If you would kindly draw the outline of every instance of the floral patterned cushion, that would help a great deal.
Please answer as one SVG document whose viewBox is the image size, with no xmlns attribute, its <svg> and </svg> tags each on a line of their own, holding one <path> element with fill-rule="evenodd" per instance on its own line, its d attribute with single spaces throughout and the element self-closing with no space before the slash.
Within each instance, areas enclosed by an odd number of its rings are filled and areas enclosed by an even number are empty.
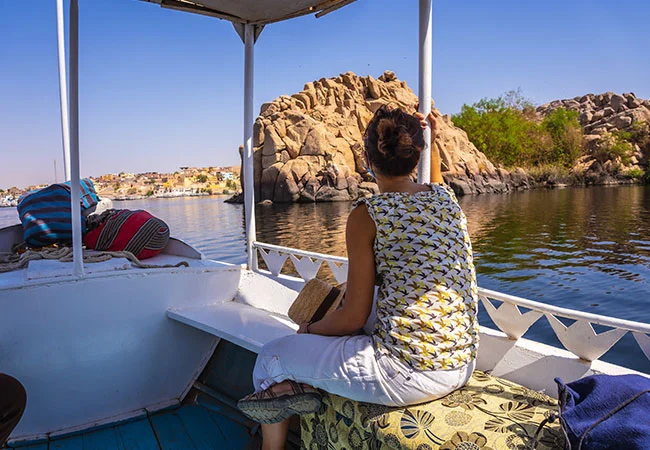
<svg viewBox="0 0 650 450">
<path fill-rule="evenodd" d="M 522 450 L 530 448 L 539 425 L 552 412 L 557 410 L 557 401 L 548 396 L 477 370 L 466 386 L 439 400 L 405 408 L 393 408 L 372 404 L 356 402 L 324 392 L 323 406 L 317 414 L 301 416 L 301 428 L 302 448 L 308 450 L 330 450 L 335 449 L 358 450 Z M 538 437 L 537 450 L 563 450 L 564 438 L 558 422 L 544 426 Z"/>
</svg>

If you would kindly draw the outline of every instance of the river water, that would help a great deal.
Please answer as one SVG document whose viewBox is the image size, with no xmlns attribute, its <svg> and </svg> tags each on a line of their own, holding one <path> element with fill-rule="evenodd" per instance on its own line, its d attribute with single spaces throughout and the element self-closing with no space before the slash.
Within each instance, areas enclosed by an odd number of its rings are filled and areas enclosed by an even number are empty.
<svg viewBox="0 0 650 450">
<path fill-rule="evenodd" d="M 631 186 L 543 190 L 459 198 L 466 215 L 474 248 L 479 286 L 538 301 L 588 312 L 650 323 L 650 187 Z M 234 263 L 246 262 L 242 205 L 224 204 L 224 197 L 172 198 L 113 203 L 117 208 L 146 209 L 168 222 L 174 235 L 195 246 L 211 258 Z M 332 203 L 328 204 L 276 204 L 256 207 L 256 222 L 259 241 L 335 255 L 345 256 L 344 227 L 351 203 Z M 627 335 L 603 359 L 650 373 L 650 365 L 631 336 Z M 561 346 L 543 317 L 529 331 L 525 336 L 556 346 Z M 0 209 L 0 227 L 17 221 L 15 208 Z M 479 318 L 482 324 L 493 327 L 484 310 Z"/>
</svg>

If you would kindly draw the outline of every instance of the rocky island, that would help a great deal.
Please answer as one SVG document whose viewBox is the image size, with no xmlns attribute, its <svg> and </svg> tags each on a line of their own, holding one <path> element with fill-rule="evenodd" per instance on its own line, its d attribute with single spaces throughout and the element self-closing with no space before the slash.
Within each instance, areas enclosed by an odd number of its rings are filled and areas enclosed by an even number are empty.
<svg viewBox="0 0 650 450">
<path fill-rule="evenodd" d="M 290 202 L 349 201 L 377 192 L 377 187 L 367 172 L 363 160 L 362 136 L 375 111 L 385 104 L 415 111 L 417 97 L 404 81 L 400 81 L 393 72 L 387 71 L 378 78 L 358 76 L 351 72 L 307 83 L 302 91 L 290 96 L 285 95 L 262 105 L 259 117 L 255 121 L 253 138 L 254 154 L 255 201 Z M 495 166 L 470 140 L 466 132 L 455 126 L 450 115 L 440 115 L 437 125 L 438 131 L 435 143 L 441 154 L 444 179 L 459 194 L 479 194 L 531 188 L 543 184 L 598 184 L 635 181 L 619 174 L 645 174 L 650 148 L 645 148 L 643 143 L 630 143 L 629 154 L 624 157 L 605 150 L 615 147 L 618 131 L 625 133 L 637 124 L 647 123 L 650 118 L 650 101 L 638 99 L 632 94 L 621 95 L 606 93 L 555 101 L 536 108 L 539 121 L 559 107 L 578 112 L 584 131 L 584 153 L 575 163 L 567 180 L 541 180 L 522 168 Z"/>
<path fill-rule="evenodd" d="M 291 96 L 281 96 L 272 102 L 264 104 L 254 126 L 254 168 L 256 201 L 290 202 L 349 201 L 377 192 L 377 187 L 367 172 L 362 157 L 362 136 L 375 111 L 386 104 L 414 111 L 418 99 L 404 81 L 399 81 L 393 72 L 387 71 L 376 80 L 371 76 L 361 77 L 349 72 L 336 77 L 307 83 L 302 91 Z M 439 119 L 437 144 L 441 152 L 446 177 L 452 185 L 470 184 L 475 192 L 498 192 L 525 186 L 526 180 L 516 176 L 503 179 L 506 172 L 499 173 L 486 157 L 475 148 L 463 131 L 455 127 L 448 115 Z"/>
</svg>

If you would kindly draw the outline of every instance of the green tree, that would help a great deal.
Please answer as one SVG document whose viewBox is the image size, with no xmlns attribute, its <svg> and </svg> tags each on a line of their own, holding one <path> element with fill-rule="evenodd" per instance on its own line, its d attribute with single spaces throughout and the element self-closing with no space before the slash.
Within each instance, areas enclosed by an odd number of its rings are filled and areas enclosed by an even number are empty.
<svg viewBox="0 0 650 450">
<path fill-rule="evenodd" d="M 565 108 L 559 108 L 546 116 L 542 122 L 542 126 L 550 135 L 553 145 L 546 157 L 548 163 L 558 163 L 567 167 L 571 165 L 579 157 L 583 150 L 583 135 L 582 128 L 578 120 L 579 116 L 578 112 L 564 109 Z"/>
<path fill-rule="evenodd" d="M 599 149 L 595 156 L 602 161 L 620 159 L 620 162 L 627 164 L 629 161 L 634 147 L 630 141 L 631 137 L 631 133 L 622 130 L 618 130 L 611 133 L 605 133 L 601 136 Z"/>
<path fill-rule="evenodd" d="M 534 110 L 531 103 L 522 97 L 520 91 L 511 91 L 495 99 L 484 98 L 470 106 L 463 105 L 461 113 L 453 116 L 454 124 L 467 132 L 469 138 L 490 160 L 505 166 L 526 165 L 537 157 L 544 147 L 550 144 L 550 140 L 542 128 L 533 120 Z"/>
<path fill-rule="evenodd" d="M 535 112 L 535 108 L 533 102 L 525 97 L 520 87 L 515 90 L 508 91 L 500 97 L 499 96 L 499 101 L 507 108 L 516 110 L 524 112 L 528 114 Z"/>
<path fill-rule="evenodd" d="M 632 124 L 629 130 L 629 142 L 636 144 L 642 149 L 646 151 L 646 152 L 650 152 L 650 123 L 646 122 L 636 122 Z"/>
<path fill-rule="evenodd" d="M 138 191 L 135 187 L 131 187 L 133 188 L 130 188 L 127 192 L 128 195 L 135 195 Z"/>
<path fill-rule="evenodd" d="M 633 168 L 623 173 L 623 175 L 627 178 L 635 180 L 643 180 L 645 176 L 646 175 L 642 169 L 637 168 Z"/>
<path fill-rule="evenodd" d="M 206 183 L 208 180 L 208 176 L 204 174 L 200 174 L 195 177 L 195 178 L 198 183 Z"/>
<path fill-rule="evenodd" d="M 560 108 L 550 114 L 539 124 L 533 104 L 521 94 L 519 90 L 510 91 L 497 98 L 490 99 L 485 98 L 471 105 L 463 105 L 460 113 L 453 116 L 454 124 L 467 132 L 469 139 L 492 161 L 507 167 L 517 166 L 534 167 L 543 165 L 570 166 L 581 153 L 583 140 L 582 129 L 578 121 L 578 113 Z"/>
</svg>

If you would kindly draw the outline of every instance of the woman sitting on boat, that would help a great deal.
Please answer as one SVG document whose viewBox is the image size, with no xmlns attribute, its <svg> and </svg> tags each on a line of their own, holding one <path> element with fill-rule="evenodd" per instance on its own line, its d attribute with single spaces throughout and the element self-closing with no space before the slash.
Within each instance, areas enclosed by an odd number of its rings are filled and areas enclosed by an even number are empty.
<svg viewBox="0 0 650 450">
<path fill-rule="evenodd" d="M 432 184 L 419 184 L 412 181 L 411 175 L 417 166 L 424 146 L 423 128 L 428 124 L 422 114 L 412 115 L 398 109 L 380 108 L 367 127 L 364 140 L 368 171 L 375 176 L 381 194 L 357 202 L 348 219 L 346 233 L 347 250 L 349 259 L 347 289 L 343 306 L 317 322 L 300 325 L 299 334 L 279 339 L 266 345 L 259 354 L 253 374 L 256 392 L 239 401 L 239 408 L 249 416 L 262 424 L 264 449 L 284 448 L 290 415 L 316 412 L 320 406 L 319 389 L 354 400 L 393 406 L 404 406 L 426 402 L 442 397 L 465 385 L 473 372 L 478 343 L 477 286 L 466 219 L 451 189 L 442 182 L 439 152 L 435 147 L 435 121 L 432 113 L 428 118 L 432 131 Z M 371 314 L 375 284 L 379 286 L 376 305 L 376 320 L 372 334 L 358 334 Z"/>
</svg>

